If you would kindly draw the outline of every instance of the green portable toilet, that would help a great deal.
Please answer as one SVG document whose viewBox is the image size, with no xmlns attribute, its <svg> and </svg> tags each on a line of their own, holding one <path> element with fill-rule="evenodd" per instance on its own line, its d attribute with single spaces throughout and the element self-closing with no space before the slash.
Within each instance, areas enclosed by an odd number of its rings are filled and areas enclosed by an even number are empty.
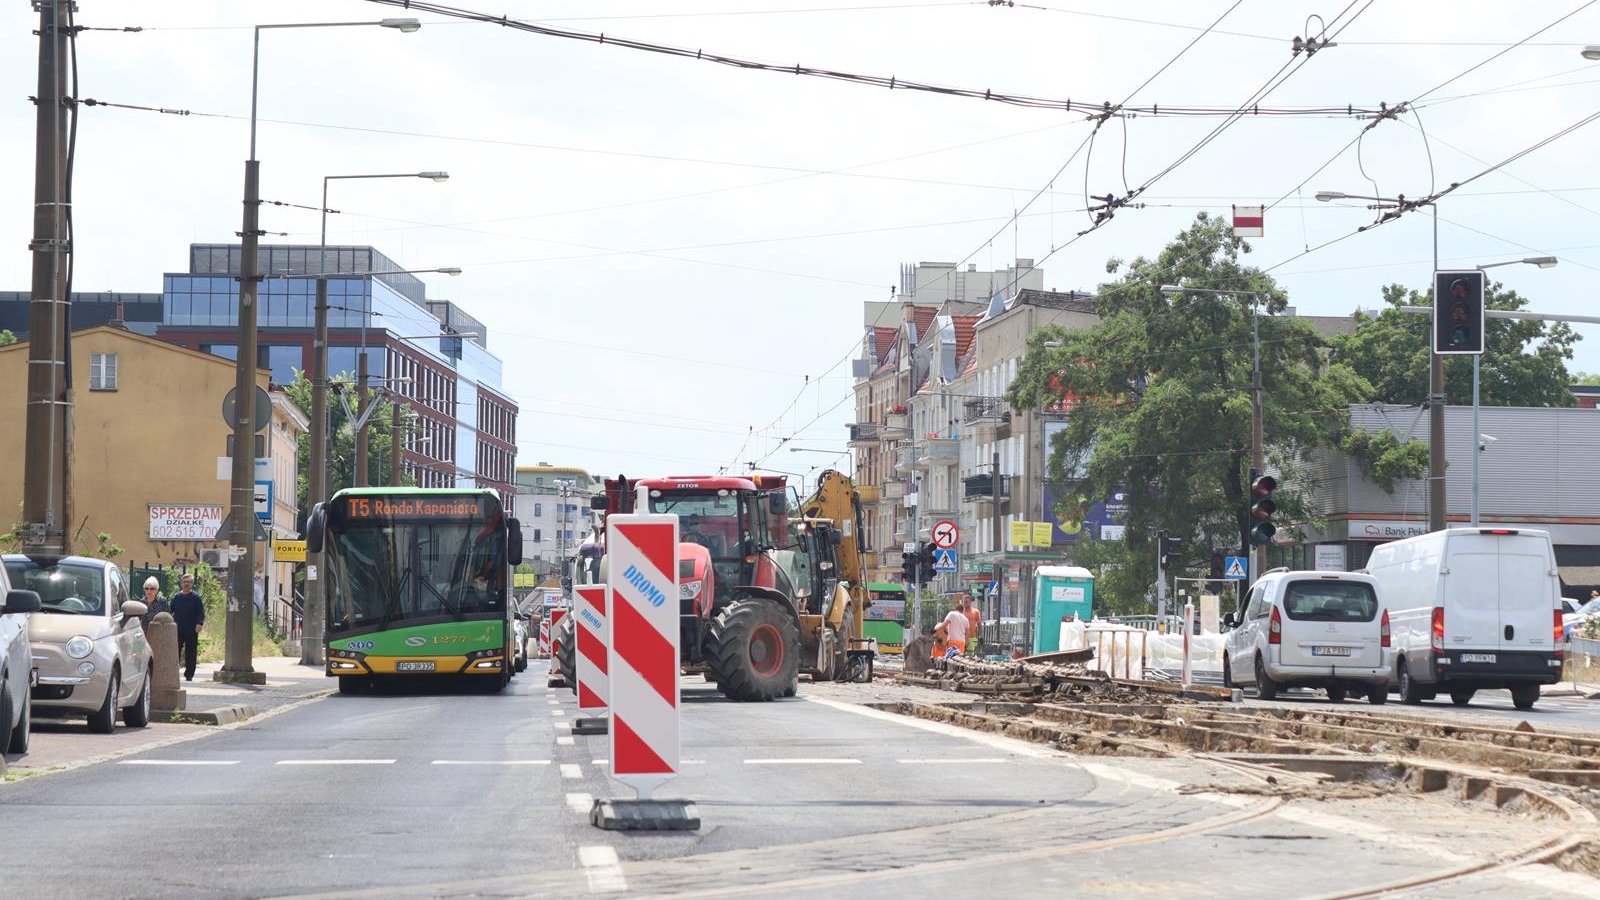
<svg viewBox="0 0 1600 900">
<path fill-rule="evenodd" d="M 1069 616 L 1085 623 L 1092 618 L 1094 575 L 1086 568 L 1066 566 L 1042 566 L 1035 570 L 1036 593 L 1034 615 L 1035 624 L 1033 654 L 1056 652 L 1060 647 L 1060 623 Z"/>
</svg>

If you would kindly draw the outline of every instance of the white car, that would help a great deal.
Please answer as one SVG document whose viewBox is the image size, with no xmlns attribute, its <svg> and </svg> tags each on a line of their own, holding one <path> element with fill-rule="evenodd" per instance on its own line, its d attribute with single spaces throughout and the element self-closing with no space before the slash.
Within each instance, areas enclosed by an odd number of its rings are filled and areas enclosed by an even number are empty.
<svg viewBox="0 0 1600 900">
<path fill-rule="evenodd" d="M 1351 694 L 1364 695 L 1372 704 L 1384 704 L 1388 697 L 1390 624 L 1376 580 L 1362 573 L 1279 570 L 1268 571 L 1252 586 L 1242 618 L 1231 613 L 1224 619 L 1229 628 L 1224 649 L 1223 675 L 1226 686 L 1254 685 L 1260 699 L 1274 699 L 1279 691 L 1293 686 L 1326 689 L 1329 699 L 1338 703 Z"/>
<path fill-rule="evenodd" d="M 30 591 L 11 589 L 4 570 L 0 568 L 0 639 L 0 749 L 7 753 L 20 754 L 28 751 L 32 712 L 30 687 L 33 676 L 28 629 L 29 614 L 37 612 L 41 605 L 38 595 Z"/>
</svg>

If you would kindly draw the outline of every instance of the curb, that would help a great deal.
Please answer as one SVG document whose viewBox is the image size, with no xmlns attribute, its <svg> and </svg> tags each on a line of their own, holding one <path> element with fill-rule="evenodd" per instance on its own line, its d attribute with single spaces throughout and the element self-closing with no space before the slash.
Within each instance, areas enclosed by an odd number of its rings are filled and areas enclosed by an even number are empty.
<svg viewBox="0 0 1600 900">
<path fill-rule="evenodd" d="M 259 713 L 254 705 L 229 705 L 210 710 L 169 710 L 151 709 L 152 718 L 178 723 L 216 726 L 232 724 L 256 717 Z"/>
</svg>

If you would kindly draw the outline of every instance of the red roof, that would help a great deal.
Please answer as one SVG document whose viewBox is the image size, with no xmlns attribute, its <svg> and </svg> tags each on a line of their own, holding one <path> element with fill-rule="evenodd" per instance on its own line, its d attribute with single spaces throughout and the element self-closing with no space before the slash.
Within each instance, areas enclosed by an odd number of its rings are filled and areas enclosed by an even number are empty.
<svg viewBox="0 0 1600 900">
<path fill-rule="evenodd" d="M 875 327 L 873 331 L 873 337 L 875 353 L 875 361 L 880 363 L 884 361 L 896 337 L 898 330 L 895 326 Z"/>
<path fill-rule="evenodd" d="M 926 336 L 929 329 L 938 312 L 938 307 L 919 306 L 913 305 L 913 320 L 916 326 L 916 336 L 919 342 Z"/>
<path fill-rule="evenodd" d="M 959 361 L 964 357 L 972 345 L 975 335 L 975 326 L 982 317 L 981 315 L 952 315 L 955 328 L 955 358 Z"/>
</svg>

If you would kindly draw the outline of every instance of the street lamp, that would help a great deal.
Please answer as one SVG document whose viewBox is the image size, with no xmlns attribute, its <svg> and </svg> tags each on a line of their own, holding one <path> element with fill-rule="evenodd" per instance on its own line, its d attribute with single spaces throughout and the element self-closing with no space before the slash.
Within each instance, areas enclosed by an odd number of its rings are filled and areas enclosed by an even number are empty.
<svg viewBox="0 0 1600 900">
<path fill-rule="evenodd" d="M 1485 446 L 1480 430 L 1480 371 L 1482 354 L 1473 354 L 1472 395 L 1473 424 L 1472 429 L 1474 448 L 1472 459 L 1471 524 L 1474 528 L 1480 524 L 1480 458 Z M 1560 261 L 1554 256 L 1541 256 L 1479 265 L 1474 267 L 1480 271 L 1501 266 L 1523 264 L 1535 266 L 1542 269 L 1553 268 Z M 1485 349 L 1488 341 L 1485 334 Z"/>
<path fill-rule="evenodd" d="M 1444 410 L 1446 402 L 1444 382 L 1443 359 L 1439 354 L 1430 352 L 1429 383 L 1429 396 L 1428 401 L 1430 425 L 1428 477 L 1429 531 L 1443 530 L 1446 526 L 1445 443 Z M 1408 202 L 1402 197 L 1391 198 L 1367 195 L 1357 195 L 1336 191 L 1318 191 L 1314 199 L 1323 202 L 1342 199 L 1363 199 L 1405 208 Z M 1438 231 L 1437 204 L 1429 201 L 1433 225 L 1433 272 L 1439 271 Z"/>
<path fill-rule="evenodd" d="M 1580 53 L 1584 59 L 1593 61 L 1600 60 L 1600 45 L 1586 45 Z"/>
<path fill-rule="evenodd" d="M 260 37 L 264 29 L 375 26 L 411 33 L 422 27 L 414 18 L 388 18 L 377 21 L 349 22 L 285 23 L 254 26 L 253 39 L 249 155 L 246 163 L 241 236 L 235 394 L 238 399 L 233 430 L 234 442 L 231 479 L 229 545 L 244 551 L 232 562 L 230 596 L 225 617 L 225 662 L 213 680 L 236 683 L 265 683 L 265 676 L 252 668 L 255 549 L 253 522 L 254 473 L 253 454 L 249 452 L 258 423 L 254 422 L 254 404 L 248 399 L 254 395 L 257 360 L 257 294 L 259 274 L 259 163 L 256 156 Z"/>
</svg>

